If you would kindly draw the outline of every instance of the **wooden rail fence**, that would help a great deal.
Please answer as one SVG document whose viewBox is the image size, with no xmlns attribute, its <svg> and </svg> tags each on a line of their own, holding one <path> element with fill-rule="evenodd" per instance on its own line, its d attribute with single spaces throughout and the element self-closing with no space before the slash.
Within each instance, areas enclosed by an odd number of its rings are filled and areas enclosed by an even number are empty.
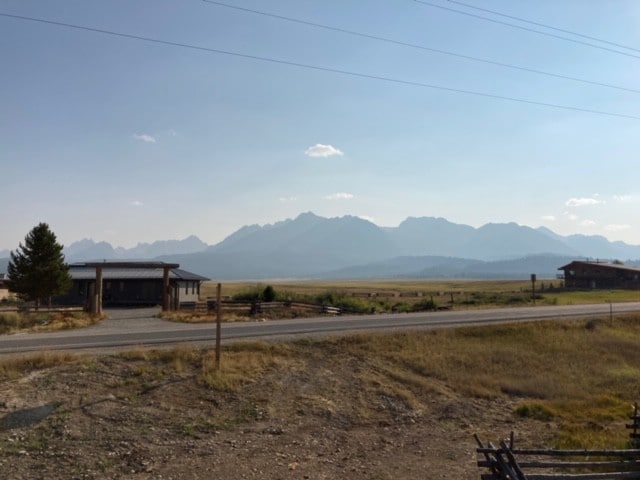
<svg viewBox="0 0 640 480">
<path fill-rule="evenodd" d="M 336 315 L 340 315 L 343 313 L 341 308 L 325 305 L 310 304 L 297 302 L 244 302 L 222 301 L 221 304 L 222 311 L 233 312 L 247 312 L 254 315 L 272 310 L 293 308 L 319 314 Z M 191 311 L 204 314 L 216 311 L 216 299 L 207 299 L 207 302 L 180 302 L 180 310 Z"/>
<path fill-rule="evenodd" d="M 485 445 L 476 434 L 478 459 L 477 463 L 478 467 L 487 469 L 488 473 L 481 473 L 480 480 L 612 480 L 633 479 L 640 480 L 640 451 L 637 447 L 640 436 L 640 418 L 636 403 L 630 424 L 625 426 L 633 431 L 630 434 L 630 449 L 613 450 L 567 450 L 545 449 L 523 449 L 515 448 L 513 432 L 508 441 L 501 441 L 497 447 L 490 442 Z"/>
</svg>

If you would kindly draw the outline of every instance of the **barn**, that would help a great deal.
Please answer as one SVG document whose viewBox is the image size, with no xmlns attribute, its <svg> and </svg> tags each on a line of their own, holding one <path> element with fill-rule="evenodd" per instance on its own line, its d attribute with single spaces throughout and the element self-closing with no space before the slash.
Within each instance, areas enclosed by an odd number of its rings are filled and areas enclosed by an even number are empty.
<svg viewBox="0 0 640 480">
<path fill-rule="evenodd" d="M 178 265 L 159 262 L 99 262 L 97 263 L 74 263 L 69 265 L 69 270 L 73 283 L 71 290 L 66 295 L 55 298 L 55 303 L 63 305 L 88 305 L 96 291 L 97 269 L 102 280 L 101 298 L 103 306 L 164 305 L 165 299 L 163 294 L 166 270 L 168 279 L 168 309 L 178 308 L 181 303 L 190 303 L 198 301 L 201 283 L 210 279 L 181 269 Z"/>
<path fill-rule="evenodd" d="M 636 266 L 628 266 L 618 262 L 586 261 L 574 261 L 558 269 L 563 271 L 564 282 L 566 288 L 577 288 L 598 289 L 615 288 L 636 289 L 640 289 L 640 267 Z"/>
</svg>

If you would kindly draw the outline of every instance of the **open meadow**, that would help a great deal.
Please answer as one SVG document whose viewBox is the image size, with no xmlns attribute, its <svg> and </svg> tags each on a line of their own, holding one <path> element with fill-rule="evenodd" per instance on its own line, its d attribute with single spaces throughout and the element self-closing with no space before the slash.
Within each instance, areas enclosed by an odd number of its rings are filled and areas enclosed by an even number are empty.
<svg viewBox="0 0 640 480">
<path fill-rule="evenodd" d="M 432 301 L 435 308 L 442 307 L 457 309 L 502 306 L 513 306 L 533 304 L 531 281 L 497 280 L 394 280 L 315 281 L 302 281 L 226 282 L 222 284 L 222 296 L 227 299 L 244 299 L 259 298 L 265 287 L 272 286 L 276 293 L 276 300 L 283 301 L 289 300 L 322 303 L 335 303 L 339 299 L 351 299 L 350 303 L 357 309 L 359 301 L 364 311 L 401 311 L 419 302 Z M 563 290 L 562 281 L 557 279 L 538 279 L 536 283 L 535 302 L 540 305 L 575 305 L 579 304 L 640 301 L 640 290 Z M 217 282 L 204 282 L 201 291 L 201 298 L 215 298 Z"/>
</svg>

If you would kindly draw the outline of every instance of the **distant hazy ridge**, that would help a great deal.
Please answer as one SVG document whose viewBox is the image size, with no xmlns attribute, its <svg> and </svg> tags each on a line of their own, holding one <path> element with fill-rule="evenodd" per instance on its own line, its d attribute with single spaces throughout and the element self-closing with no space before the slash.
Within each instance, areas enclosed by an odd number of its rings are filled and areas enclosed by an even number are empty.
<svg viewBox="0 0 640 480">
<path fill-rule="evenodd" d="M 305 212 L 296 218 L 264 226 L 244 226 L 216 245 L 209 246 L 194 236 L 181 240 L 158 241 L 150 244 L 140 244 L 131 249 L 115 248 L 108 243 L 85 239 L 65 247 L 67 261 L 130 259 L 154 259 L 180 263 L 183 268 L 216 279 L 309 278 L 358 278 L 391 277 L 437 278 L 441 277 L 472 278 L 516 278 L 535 273 L 543 277 L 554 277 L 558 267 L 576 258 L 635 260 L 640 258 L 640 246 L 610 241 L 603 237 L 578 235 L 560 236 L 545 228 L 536 229 L 515 224 L 489 224 L 476 228 L 433 217 L 409 218 L 395 228 L 379 227 L 366 220 L 356 217 L 324 218 Z M 6 271 L 6 259 L 0 259 L 0 271 Z"/>
</svg>

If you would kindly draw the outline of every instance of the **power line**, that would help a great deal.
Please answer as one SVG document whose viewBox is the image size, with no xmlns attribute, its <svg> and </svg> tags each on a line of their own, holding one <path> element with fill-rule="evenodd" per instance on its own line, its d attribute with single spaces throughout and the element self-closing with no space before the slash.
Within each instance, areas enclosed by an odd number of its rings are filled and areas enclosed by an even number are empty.
<svg viewBox="0 0 640 480">
<path fill-rule="evenodd" d="M 638 52 L 640 52 L 640 49 L 618 43 L 595 37 L 543 23 L 530 20 L 524 18 L 506 14 L 496 11 L 476 6 L 455 0 L 448 0 L 448 2 L 460 5 L 468 8 L 486 12 L 495 15 L 542 27 L 564 33 L 566 33 L 583 38 L 626 49 Z"/>
<path fill-rule="evenodd" d="M 555 34 L 534 29 L 502 21 L 460 10 L 435 4 L 422 0 L 412 0 L 416 3 L 447 11 L 498 24 L 521 30 L 530 32 L 578 44 L 629 57 L 640 59 L 640 56 L 595 44 Z"/>
<path fill-rule="evenodd" d="M 564 75 L 496 61 L 429 47 L 422 45 L 410 43 L 379 36 L 346 29 L 271 13 L 244 7 L 229 4 L 213 0 L 202 0 L 203 2 L 235 10 L 259 15 L 276 19 L 323 29 L 397 45 L 421 50 L 450 56 L 463 59 L 536 74 L 573 81 L 585 84 L 603 87 L 640 94 L 640 90 L 633 89 L 631 88 Z"/>
<path fill-rule="evenodd" d="M 4 17 L 86 31 L 124 38 L 189 49 L 259 61 L 339 74 L 349 76 L 437 90 L 508 101 L 551 108 L 629 119 L 640 120 L 640 116 L 598 110 L 531 100 L 515 97 L 505 96 L 470 90 L 460 89 L 438 85 L 400 79 L 356 72 L 266 57 L 235 52 L 154 38 L 79 25 L 32 17 L 16 15 L 0 12 L 0 17 Z"/>
</svg>

